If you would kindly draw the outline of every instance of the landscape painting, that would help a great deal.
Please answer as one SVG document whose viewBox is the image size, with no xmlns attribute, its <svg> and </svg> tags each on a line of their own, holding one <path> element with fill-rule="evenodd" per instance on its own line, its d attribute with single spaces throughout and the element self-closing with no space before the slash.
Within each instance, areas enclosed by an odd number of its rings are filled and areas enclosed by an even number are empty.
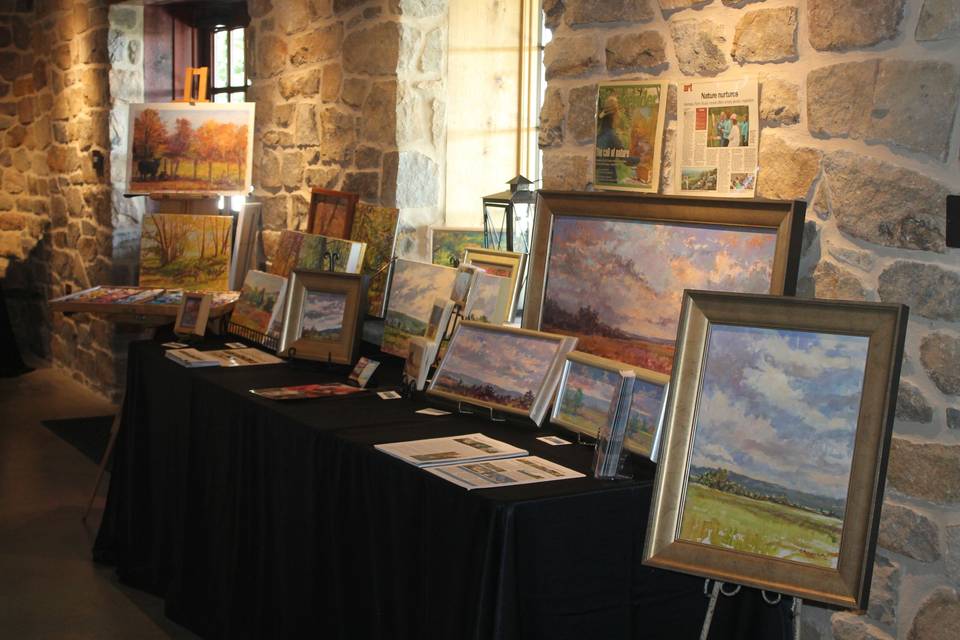
<svg viewBox="0 0 960 640">
<path fill-rule="evenodd" d="M 457 268 L 463 259 L 465 249 L 469 246 L 484 247 L 484 233 L 482 228 L 431 227 L 430 232 L 430 239 L 432 260 L 433 264 Z"/>
<path fill-rule="evenodd" d="M 297 255 L 296 268 L 343 273 L 358 273 L 362 264 L 362 257 L 365 250 L 363 243 L 313 234 L 303 234 Z"/>
<path fill-rule="evenodd" d="M 317 341 L 339 341 L 343 330 L 343 322 L 347 298 L 346 293 L 314 291 L 304 291 L 300 337 Z"/>
<path fill-rule="evenodd" d="M 496 324 L 502 324 L 508 320 L 511 282 L 509 278 L 479 272 L 477 279 L 469 291 L 464 313 L 467 320 Z"/>
<path fill-rule="evenodd" d="M 309 233 L 344 239 L 350 238 L 356 210 L 358 194 L 314 188 L 311 193 L 310 209 L 308 215 L 308 228 Z"/>
<path fill-rule="evenodd" d="M 639 376 L 635 378 L 630 410 L 624 440 L 625 447 L 632 452 L 650 458 L 653 452 L 666 394 L 666 385 L 643 380 Z"/>
<path fill-rule="evenodd" d="M 362 269 L 363 273 L 371 276 L 368 292 L 368 313 L 380 318 L 384 315 L 389 277 L 389 268 L 394 254 L 399 218 L 399 209 L 391 207 L 382 207 L 358 203 L 350 236 L 351 240 L 366 243 Z"/>
<path fill-rule="evenodd" d="M 560 346 L 556 339 L 518 334 L 506 331 L 461 324 L 450 344 L 430 390 L 455 395 L 469 400 L 516 410 L 523 413 L 530 412 Z"/>
<path fill-rule="evenodd" d="M 254 103 L 215 104 L 158 103 L 130 105 L 130 138 L 128 147 L 127 188 L 129 193 L 182 192 L 204 192 L 241 195 L 249 192 L 251 184 L 252 137 L 254 122 Z"/>
<path fill-rule="evenodd" d="M 271 324 L 279 314 L 278 306 L 282 305 L 283 295 L 286 283 L 286 278 L 251 269 L 246 275 L 239 298 L 232 312 L 230 319 L 231 323 L 250 329 L 258 333 L 266 335 L 271 332 Z"/>
<path fill-rule="evenodd" d="M 558 407 L 555 413 L 554 420 L 563 425 L 589 436 L 596 437 L 601 427 L 607 423 L 611 405 L 616 399 L 621 378 L 618 372 L 604 369 L 569 359 L 567 373 L 558 398 Z"/>
<path fill-rule="evenodd" d="M 457 272 L 455 269 L 398 258 L 394 266 L 389 300 L 384 323 L 383 351 L 401 357 L 406 357 L 409 338 L 413 336 L 425 336 L 435 299 L 439 297 L 449 298 Z"/>
<path fill-rule="evenodd" d="M 542 331 L 578 336 L 578 349 L 669 375 L 672 365 L 678 319 L 684 288 L 747 293 L 769 293 L 776 242 L 776 232 L 768 230 L 632 220 L 566 216 L 554 216 L 540 325 Z"/>
<path fill-rule="evenodd" d="M 837 568 L 869 340 L 869 337 L 712 324 L 708 340 L 687 485 L 681 514 L 679 538 L 692 542 L 828 568 Z"/>
<path fill-rule="evenodd" d="M 210 216 L 179 214 L 150 214 L 143 217 L 141 238 L 139 286 L 145 287 L 180 288 L 198 291 L 228 291 L 229 268 L 232 246 L 232 228 L 233 218 L 229 216 Z"/>
</svg>

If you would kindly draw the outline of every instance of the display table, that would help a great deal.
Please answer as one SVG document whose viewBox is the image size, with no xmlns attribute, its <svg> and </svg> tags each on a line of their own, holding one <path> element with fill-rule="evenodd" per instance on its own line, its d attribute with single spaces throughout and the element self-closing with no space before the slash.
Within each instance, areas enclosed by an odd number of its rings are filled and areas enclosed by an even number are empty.
<svg viewBox="0 0 960 640">
<path fill-rule="evenodd" d="M 701 579 L 645 568 L 640 563 L 655 466 L 639 460 L 632 481 L 604 481 L 588 478 L 470 492 L 372 449 L 376 443 L 480 432 L 588 474 L 593 450 L 582 446 L 549 446 L 534 439 L 544 433 L 464 415 L 429 417 L 413 413 L 427 401 L 382 400 L 372 393 L 288 403 L 263 400 L 247 392 L 250 388 L 342 380 L 348 370 L 301 363 L 231 369 L 185 369 L 166 359 L 158 342 L 138 342 L 130 346 L 126 399 L 105 514 L 93 553 L 99 561 L 115 563 L 121 581 L 163 597 L 168 617 L 207 638 L 478 639 L 558 639 L 697 638 L 707 603 Z M 774 638 L 788 637 L 787 608 L 764 605 L 753 591 L 720 603 L 711 637 Z M 384 362 L 372 382 L 383 386 L 399 382 L 400 360 L 368 353 Z"/>
</svg>

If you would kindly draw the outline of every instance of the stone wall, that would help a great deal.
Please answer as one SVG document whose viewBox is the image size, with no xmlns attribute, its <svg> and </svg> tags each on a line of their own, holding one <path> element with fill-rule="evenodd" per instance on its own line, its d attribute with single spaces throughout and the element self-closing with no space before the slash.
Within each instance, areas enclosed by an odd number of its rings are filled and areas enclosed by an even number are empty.
<svg viewBox="0 0 960 640">
<path fill-rule="evenodd" d="M 5 248 L 9 244 L 7 232 L 17 231 L 21 236 L 20 252 L 1 252 L 15 259 L 6 266 L 4 285 L 15 331 L 22 346 L 69 370 L 75 378 L 104 393 L 115 394 L 125 352 L 126 339 L 104 320 L 82 314 L 71 317 L 50 313 L 45 303 L 48 298 L 92 285 L 111 282 L 114 239 L 110 187 L 108 9 L 106 0 L 79 2 L 64 0 L 18 0 L 0 16 L 0 91 L 4 92 L 0 108 L 0 164 L 4 168 L 0 189 L 0 227 Z M 103 161 L 100 173 L 94 163 L 98 155 Z"/>
<path fill-rule="evenodd" d="M 946 248 L 944 240 L 945 195 L 960 190 L 958 106 L 960 99 L 960 2 L 953 0 L 600 0 L 544 0 L 544 9 L 554 37 L 544 53 L 548 86 L 540 121 L 545 188 L 590 189 L 596 81 L 659 77 L 681 82 L 697 77 L 733 78 L 748 73 L 760 77 L 762 121 L 758 196 L 810 200 L 801 286 L 803 296 L 907 303 L 911 312 L 870 609 L 862 616 L 805 606 L 804 638 L 919 639 L 955 637 L 960 624 L 960 342 L 960 251 Z M 671 165 L 674 126 L 667 131 L 664 166 Z"/>
<path fill-rule="evenodd" d="M 254 196 L 263 201 L 268 251 L 278 229 L 304 229 L 312 186 L 358 192 L 364 202 L 400 207 L 402 223 L 414 230 L 438 219 L 443 148 L 445 30 L 446 0 L 249 0 L 248 9 L 252 19 L 248 32 L 248 72 L 253 82 L 248 97 L 258 104 L 255 137 Z M 401 252 L 426 252 L 410 238 L 400 246 Z M 426 238 L 422 232 L 412 237 Z"/>
</svg>

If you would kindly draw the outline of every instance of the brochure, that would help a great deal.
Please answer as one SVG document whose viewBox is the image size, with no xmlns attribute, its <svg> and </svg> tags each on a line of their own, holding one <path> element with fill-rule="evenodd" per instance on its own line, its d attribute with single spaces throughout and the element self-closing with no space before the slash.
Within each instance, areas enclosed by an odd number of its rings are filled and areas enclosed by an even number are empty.
<svg viewBox="0 0 960 640">
<path fill-rule="evenodd" d="M 220 362 L 216 359 L 210 357 L 194 348 L 184 348 L 180 349 L 170 349 L 165 352 L 165 356 L 180 365 L 188 368 L 213 367 L 220 366 Z"/>
<path fill-rule="evenodd" d="M 527 456 L 509 459 L 483 462 L 477 462 L 431 467 L 427 471 L 469 490 L 486 488 L 510 486 L 575 478 L 585 477 L 585 474 L 570 469 L 536 456 Z"/>
<path fill-rule="evenodd" d="M 416 466 L 422 467 L 510 458 L 527 455 L 527 451 L 488 437 L 480 433 L 376 445 L 376 449 Z"/>
<path fill-rule="evenodd" d="M 273 400 L 297 400 L 327 397 L 344 396 L 364 391 L 363 389 L 338 383 L 327 383 L 325 384 L 312 384 L 293 386 L 253 389 L 249 390 L 254 395 Z"/>
<path fill-rule="evenodd" d="M 273 364 L 277 364 L 285 362 L 284 360 L 254 348 L 246 348 L 244 349 L 230 349 L 207 351 L 201 352 L 204 357 L 215 359 L 222 367 L 234 367 Z"/>
</svg>

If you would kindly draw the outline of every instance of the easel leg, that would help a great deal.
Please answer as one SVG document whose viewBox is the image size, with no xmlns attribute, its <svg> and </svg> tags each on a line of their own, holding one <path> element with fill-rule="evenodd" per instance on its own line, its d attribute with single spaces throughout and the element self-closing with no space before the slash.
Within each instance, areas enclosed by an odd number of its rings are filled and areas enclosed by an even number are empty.
<svg viewBox="0 0 960 640">
<path fill-rule="evenodd" d="M 101 461 L 99 467 L 95 483 L 90 495 L 87 505 L 81 518 L 82 522 L 86 522 L 102 481 L 105 470 L 113 451 L 120 428 L 125 400 L 125 391 L 121 398 L 119 409 L 112 422 L 109 440 Z"/>
<path fill-rule="evenodd" d="M 714 613 L 720 593 L 720 591 L 722 584 L 720 581 L 715 581 L 709 597 L 709 601 L 705 617 L 700 636 L 700 640 L 707 640 L 709 633 Z"/>
<path fill-rule="evenodd" d="M 793 626 L 793 640 L 800 640 L 801 636 L 801 621 L 802 599 L 798 597 L 794 597 L 792 602 Z"/>
</svg>

